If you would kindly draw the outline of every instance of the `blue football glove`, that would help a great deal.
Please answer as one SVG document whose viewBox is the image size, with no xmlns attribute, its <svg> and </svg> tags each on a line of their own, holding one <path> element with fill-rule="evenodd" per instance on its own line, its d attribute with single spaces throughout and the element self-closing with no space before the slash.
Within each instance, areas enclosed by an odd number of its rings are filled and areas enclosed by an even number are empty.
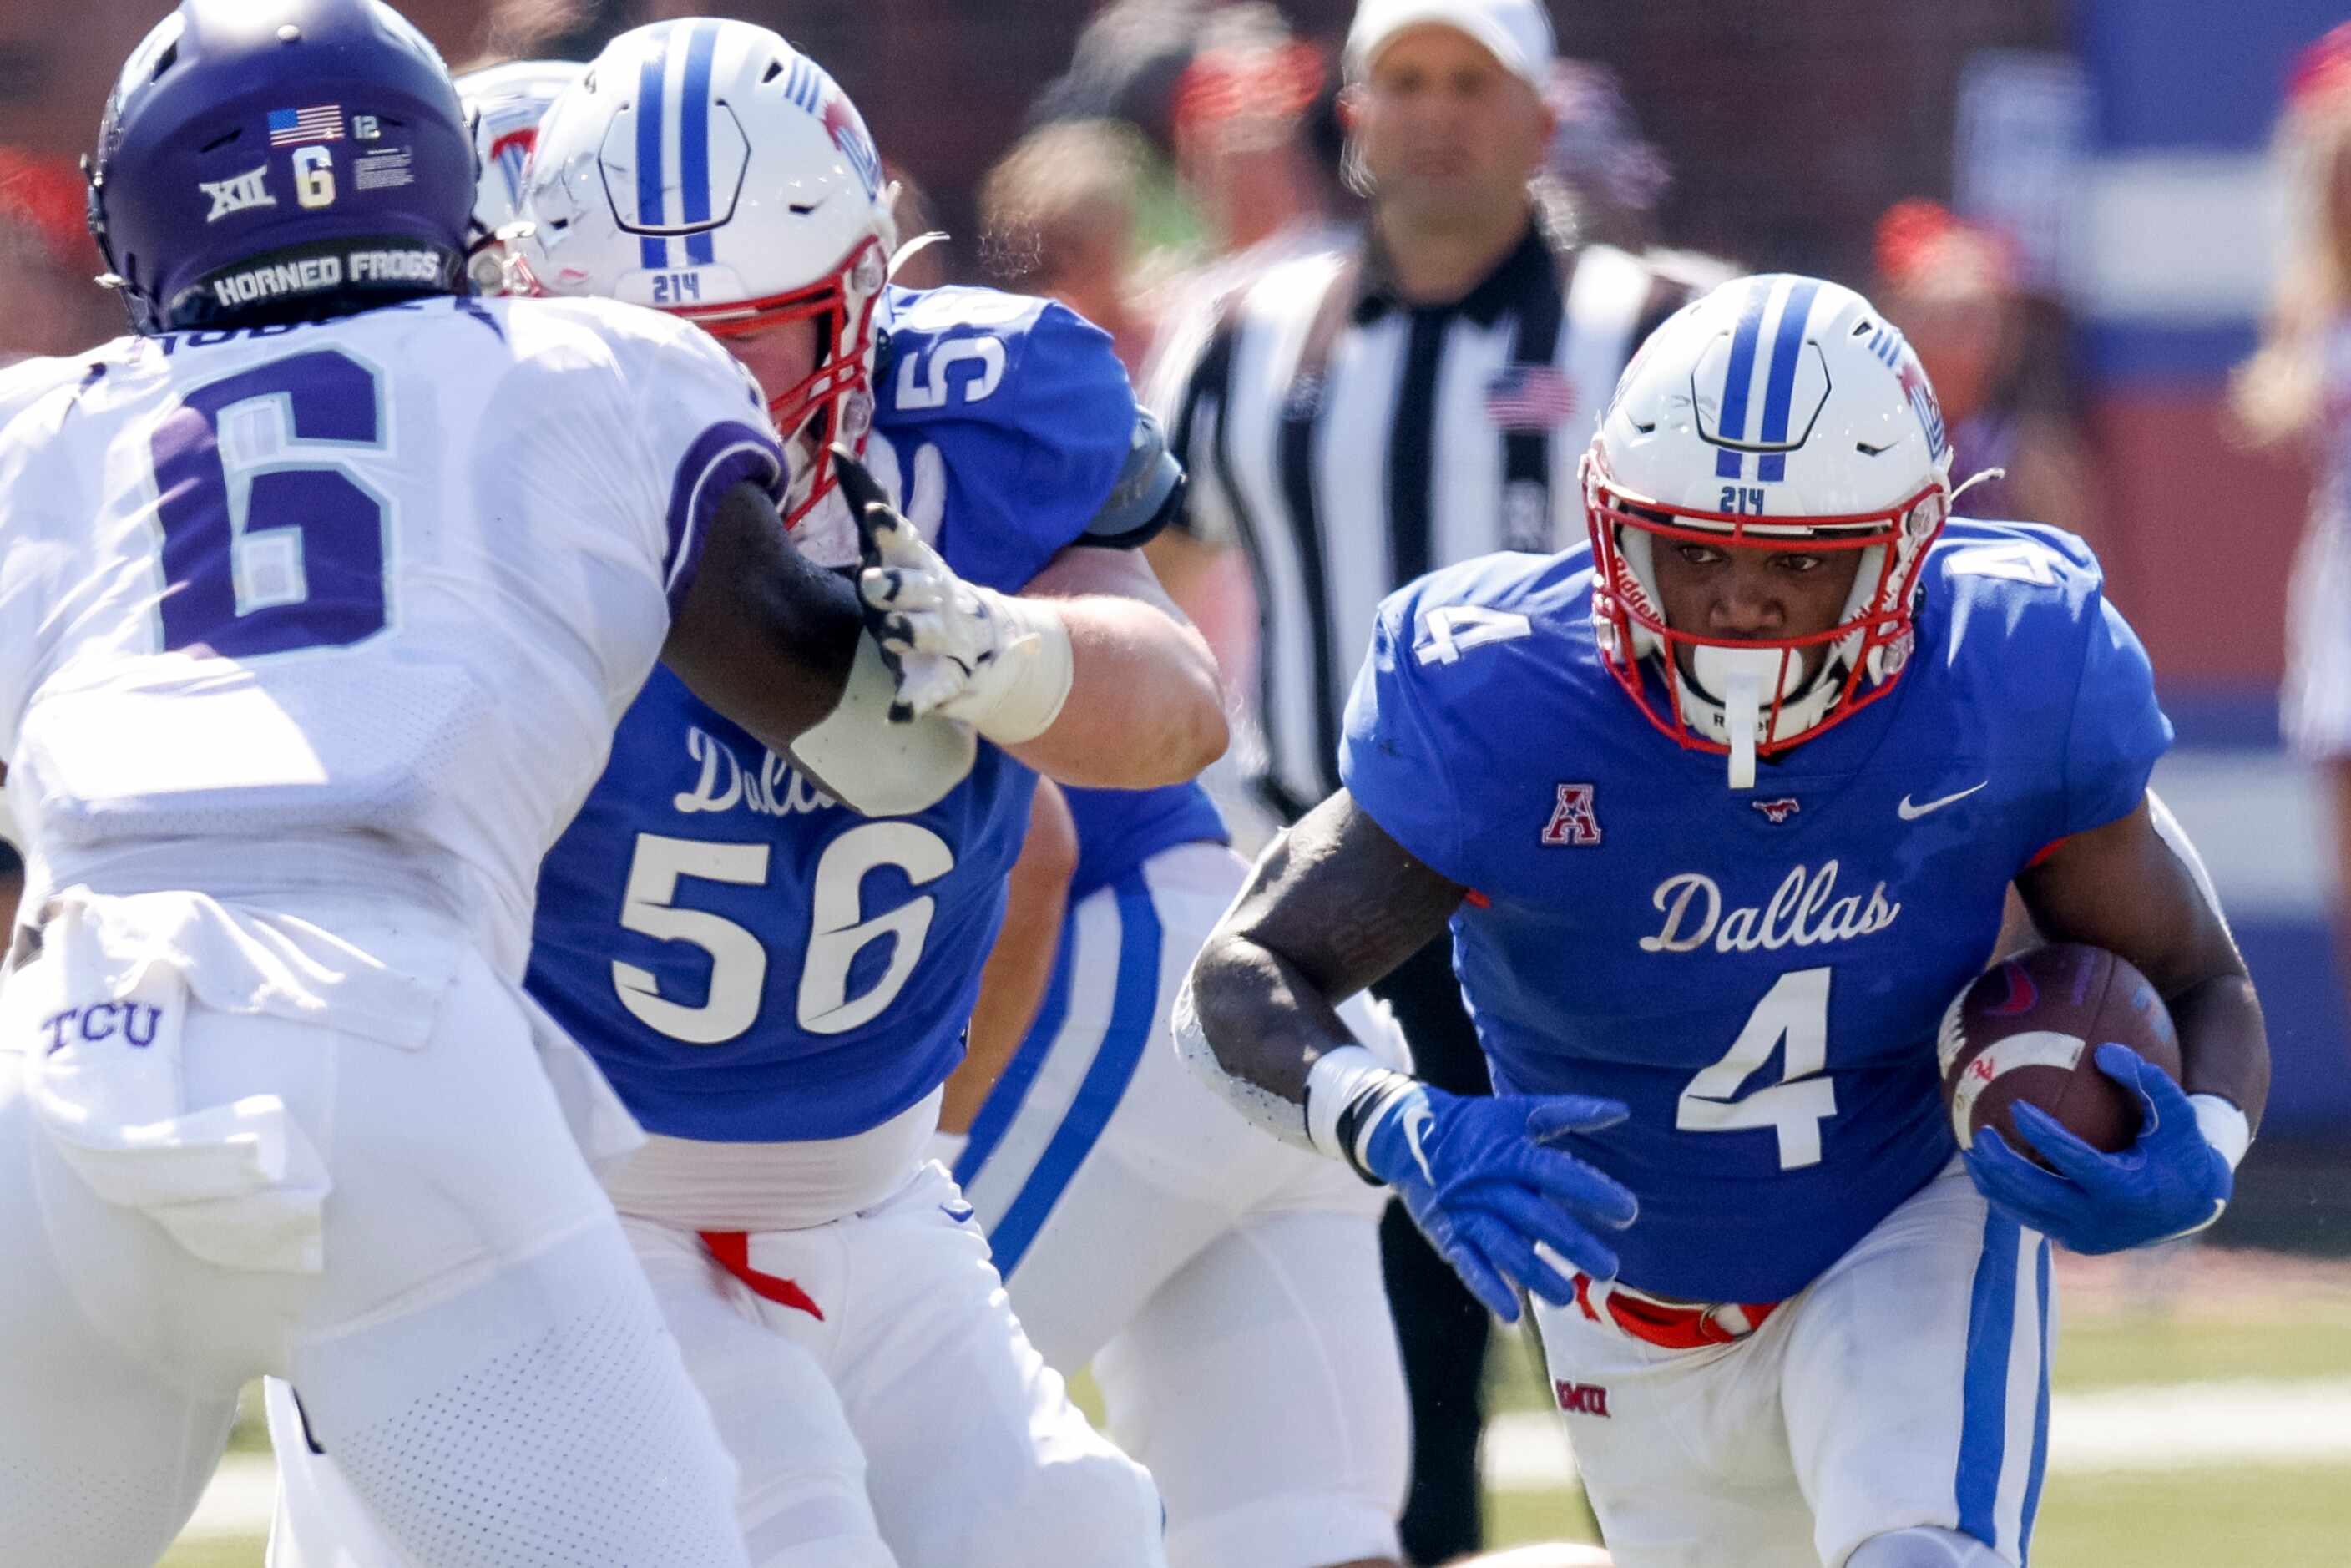
<svg viewBox="0 0 2351 1568">
<path fill-rule="evenodd" d="M 1614 1277 L 1616 1254 L 1593 1233 L 1597 1228 L 1621 1228 L 1633 1221 L 1638 1207 L 1630 1191 L 1587 1164 L 1545 1143 L 1564 1134 L 1597 1131 L 1625 1119 L 1627 1108 L 1620 1103 L 1576 1096 L 1459 1096 L 1417 1082 L 1374 1111 L 1372 1125 L 1353 1141 L 1368 1173 L 1397 1192 L 1413 1219 L 1479 1300 L 1507 1322 L 1519 1319 L 1518 1285 L 1555 1306 L 1573 1301 L 1573 1284 L 1535 1251 L 1541 1242 L 1596 1280 Z"/>
<path fill-rule="evenodd" d="M 2088 1145 L 2038 1106 L 2019 1103 L 2011 1112 L 2017 1131 L 2054 1166 L 2054 1175 L 2011 1149 L 1995 1130 L 1980 1131 L 1963 1158 L 1978 1188 L 1992 1205 L 2078 1253 L 2095 1255 L 2119 1251 L 2199 1230 L 2217 1218 L 2233 1191 L 2233 1175 L 2226 1158 L 2205 1138 L 2188 1097 L 2168 1075 L 2124 1045 L 2107 1042 L 2097 1047 L 2095 1061 L 2101 1071 L 2137 1094 L 2143 1108 L 2142 1128 L 2131 1148 L 2108 1155 Z"/>
</svg>

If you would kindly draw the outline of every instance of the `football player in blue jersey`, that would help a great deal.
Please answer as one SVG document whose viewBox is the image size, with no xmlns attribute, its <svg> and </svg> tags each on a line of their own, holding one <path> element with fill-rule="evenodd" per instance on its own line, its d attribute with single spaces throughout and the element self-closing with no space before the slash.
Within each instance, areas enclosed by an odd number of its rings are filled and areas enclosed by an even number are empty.
<svg viewBox="0 0 2351 1568">
<path fill-rule="evenodd" d="M 1626 371 L 1585 462 L 1590 544 L 1551 558 L 1499 555 L 1431 574 L 1386 601 L 1347 716 L 1341 789 L 1277 842 L 1194 969 L 1177 1030 L 1187 1061 L 1272 1132 L 1392 1188 L 1480 1299 L 1511 1320 L 1527 1292 L 1604 1534 L 1626 1568 L 1979 1568 L 2025 1562 L 2047 1454 L 2050 1241 L 2103 1253 L 2195 1232 L 2222 1211 L 2268 1090 L 2266 1038 L 2245 966 L 2146 781 L 2169 737 L 2146 656 L 2077 539 L 2028 524 L 1949 520 L 1950 454 L 1930 387 L 1899 333 L 1849 289 L 1786 275 L 1736 280 L 1667 320 Z M 2102 1155 L 2027 1108 L 2020 1130 L 2053 1170 L 1986 1133 L 1961 1154 L 1938 1095 L 1938 1020 L 1991 952 L 2011 881 L 2045 936 L 2108 947 L 2140 967 L 2168 1000 L 2184 1051 L 2181 1083 L 2111 1044 L 2095 1061 L 2145 1107 L 2136 1145 Z M 1495 1073 L 1495 1098 L 1451 1097 L 1369 1057 L 1332 1009 L 1450 923 L 1458 972 Z"/>
<path fill-rule="evenodd" d="M 739 1513 L 754 1563 L 772 1568 L 1144 1568 L 1165 1561 L 1160 1501 L 1146 1472 L 1091 1429 L 1012 1319 L 972 1209 L 926 1153 L 1041 772 L 1081 784 L 1152 788 L 1190 777 L 1221 750 L 1225 730 L 1213 662 L 1134 552 L 1173 505 L 1181 474 L 1135 403 L 1106 336 L 1056 305 L 981 290 L 904 291 L 885 285 L 895 235 L 874 150 L 854 109 L 825 73 L 771 32 L 739 22 L 684 19 L 624 34 L 552 105 L 539 128 L 509 249 L 513 271 L 547 293 L 617 296 L 700 322 L 724 341 L 764 386 L 793 460 L 784 519 L 803 556 L 853 570 L 861 545 L 829 448 L 856 451 L 896 503 L 885 570 L 870 575 L 904 645 L 857 675 L 923 713 L 920 725 L 820 726 L 783 757 L 661 676 L 622 717 L 608 769 L 542 868 L 528 983 L 532 997 L 594 1054 L 650 1140 L 607 1186 L 740 1471 Z M 276 1562 L 338 1562 L 361 1532 L 335 1512 L 332 1460 L 309 1454 L 289 1402 L 276 1412 L 290 1476 Z M 862 815 L 840 806 L 824 780 L 893 771 L 897 746 L 926 728 L 978 737 L 967 778 L 946 794 Z"/>
</svg>

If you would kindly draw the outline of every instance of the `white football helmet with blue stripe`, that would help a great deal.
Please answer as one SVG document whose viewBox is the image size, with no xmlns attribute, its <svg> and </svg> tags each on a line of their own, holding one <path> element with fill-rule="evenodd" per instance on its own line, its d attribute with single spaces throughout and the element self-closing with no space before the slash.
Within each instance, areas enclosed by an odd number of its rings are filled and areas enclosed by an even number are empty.
<svg viewBox="0 0 2351 1568">
<path fill-rule="evenodd" d="M 782 321 L 812 318 L 820 326 L 818 365 L 799 385 L 771 395 L 771 411 L 795 453 L 795 484 L 785 516 L 795 523 L 834 487 L 825 451 L 834 441 L 859 451 L 872 425 L 875 319 L 896 235 L 880 158 L 858 111 L 827 73 L 770 30 L 739 21 L 692 17 L 640 28 L 618 37 L 547 112 L 526 177 L 522 219 L 511 243 L 529 285 L 549 294 L 611 297 L 689 318 L 721 338 L 758 331 Z"/>
<path fill-rule="evenodd" d="M 478 164 L 477 189 L 468 242 L 469 270 L 478 292 L 487 295 L 509 293 L 505 244 L 499 236 L 519 215 L 526 171 L 542 118 L 558 96 L 585 74 L 587 67 L 569 60 L 513 61 L 469 72 L 455 80 L 474 138 Z"/>
<path fill-rule="evenodd" d="M 1923 369 L 1901 334 L 1861 295 L 1835 284 L 1790 274 L 1733 279 L 1676 314 L 1654 332 L 1625 371 L 1583 462 L 1586 509 L 1594 551 L 1593 616 L 1604 657 L 1645 716 L 1687 747 L 1729 754 L 1732 786 L 1750 787 L 1755 758 L 1795 746 L 1886 693 L 1911 654 L 1920 567 L 1950 507 L 1950 453 L 1943 419 Z M 1809 637 L 1721 640 L 1667 625 L 1652 567 L 1659 538 L 1730 548 L 1861 551 L 1852 591 L 1835 626 Z M 1823 644 L 1828 653 L 1807 679 L 1805 651 Z"/>
</svg>

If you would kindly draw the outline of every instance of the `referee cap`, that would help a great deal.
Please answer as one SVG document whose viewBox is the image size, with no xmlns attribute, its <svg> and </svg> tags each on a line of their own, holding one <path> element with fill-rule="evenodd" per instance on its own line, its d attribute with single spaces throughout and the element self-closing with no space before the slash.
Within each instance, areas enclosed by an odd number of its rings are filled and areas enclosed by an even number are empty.
<svg viewBox="0 0 2351 1568">
<path fill-rule="evenodd" d="M 1541 93 L 1545 89 L 1555 54 L 1551 22 L 1540 0 L 1360 0 L 1349 30 L 1343 52 L 1344 75 L 1349 81 L 1364 80 L 1377 57 L 1406 29 L 1426 25 L 1447 26 L 1465 35 L 1489 51 L 1507 69 Z"/>
</svg>

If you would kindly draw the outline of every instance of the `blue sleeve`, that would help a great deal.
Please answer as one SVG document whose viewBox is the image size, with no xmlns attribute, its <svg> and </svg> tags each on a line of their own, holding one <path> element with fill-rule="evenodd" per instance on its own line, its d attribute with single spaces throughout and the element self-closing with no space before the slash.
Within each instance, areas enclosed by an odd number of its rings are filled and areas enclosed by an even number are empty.
<svg viewBox="0 0 2351 1568">
<path fill-rule="evenodd" d="M 2173 729 L 2157 702 L 2151 664 L 2140 641 L 2121 614 L 2095 590 L 2082 612 L 2085 640 L 2066 741 L 2064 836 L 2067 836 L 2114 822 L 2136 808 L 2144 796 L 2154 764 L 2170 744 Z"/>
<path fill-rule="evenodd" d="M 946 459 L 949 489 L 942 549 L 959 574 L 999 589 L 1017 589 L 1062 549 L 1087 537 L 1127 471 L 1135 444 L 1138 407 L 1109 336 L 1058 303 L 1020 300 L 983 290 L 941 289 L 905 308 L 908 326 L 895 334 L 883 423 L 893 441 L 935 443 Z M 1001 371 L 991 377 L 989 361 L 1000 355 Z"/>
<path fill-rule="evenodd" d="M 1021 477 L 1023 495 L 1040 498 L 1051 522 L 1044 527 L 1061 545 L 1085 535 L 1124 472 L 1134 441 L 1137 410 L 1128 379 L 1108 334 L 1061 305 L 1048 303 L 1019 345 L 1019 379 L 1037 438 L 1029 442 Z"/>
<path fill-rule="evenodd" d="M 1348 703 L 1339 757 L 1341 780 L 1357 803 L 1404 849 L 1441 874 L 1466 885 L 1474 885 L 1463 834 L 1464 810 L 1447 764 L 1450 727 L 1459 720 L 1437 707 L 1427 690 L 1413 652 L 1417 584 L 1386 600 L 1376 616 L 1370 653 L 1357 676 Z"/>
</svg>

